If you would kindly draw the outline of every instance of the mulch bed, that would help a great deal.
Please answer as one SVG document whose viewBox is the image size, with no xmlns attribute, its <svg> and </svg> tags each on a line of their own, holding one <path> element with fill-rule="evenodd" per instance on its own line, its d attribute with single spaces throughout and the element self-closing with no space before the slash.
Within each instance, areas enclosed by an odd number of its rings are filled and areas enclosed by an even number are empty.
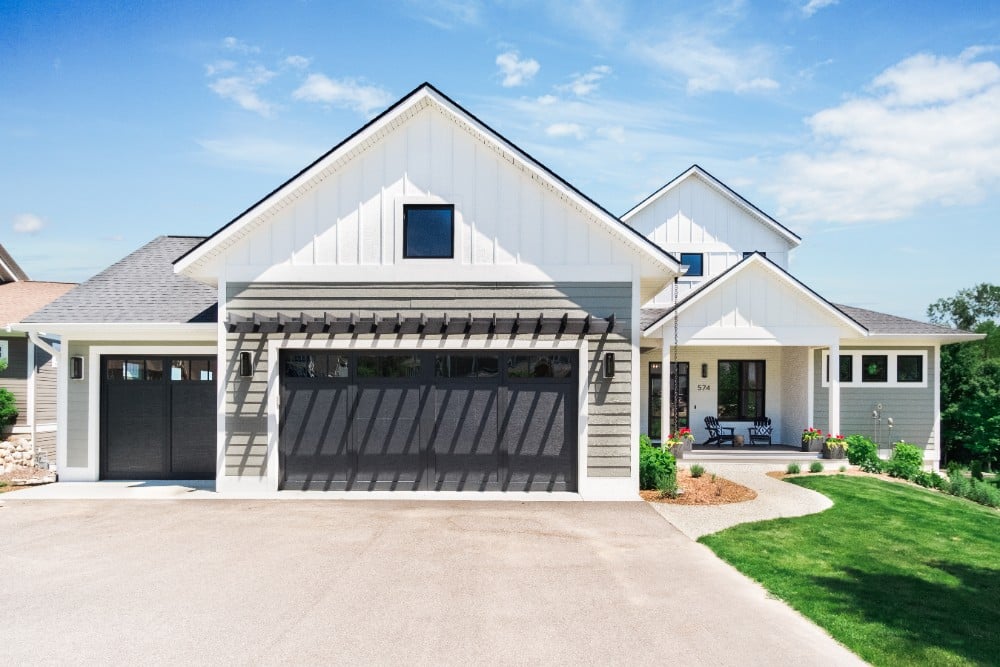
<svg viewBox="0 0 1000 667">
<path fill-rule="evenodd" d="M 55 481 L 55 474 L 51 471 L 38 468 L 15 468 L 10 472 L 4 473 L 0 472 L 0 493 L 15 491 L 28 486 L 32 486 L 50 483 Z"/>
<path fill-rule="evenodd" d="M 758 495 L 755 491 L 726 479 L 711 474 L 707 472 L 698 478 L 691 477 L 689 470 L 683 469 L 678 471 L 677 479 L 679 488 L 684 492 L 676 498 L 662 497 L 658 490 L 640 491 L 641 498 L 649 502 L 667 503 L 682 505 L 717 505 L 743 502 L 755 499 Z"/>
</svg>

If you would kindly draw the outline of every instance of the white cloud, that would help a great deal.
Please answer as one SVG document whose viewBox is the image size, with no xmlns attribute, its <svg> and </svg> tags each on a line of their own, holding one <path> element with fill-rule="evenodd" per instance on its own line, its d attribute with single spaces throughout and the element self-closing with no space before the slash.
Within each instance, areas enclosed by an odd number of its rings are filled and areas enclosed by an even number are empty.
<svg viewBox="0 0 1000 667">
<path fill-rule="evenodd" d="M 224 99 L 230 99 L 246 110 L 252 111 L 266 117 L 272 115 L 274 108 L 272 104 L 262 99 L 258 94 L 258 89 L 274 77 L 275 73 L 260 66 L 256 66 L 241 74 L 218 78 L 209 84 L 210 89 Z"/>
<path fill-rule="evenodd" d="M 545 106 L 549 106 L 553 105 L 558 102 L 558 98 L 556 96 L 547 94 L 539 97 L 537 99 L 538 104 Z"/>
<path fill-rule="evenodd" d="M 579 124 L 573 123 L 554 123 L 549 125 L 545 129 L 545 134 L 551 137 L 558 138 L 568 137 L 572 136 L 578 139 L 582 139 L 584 135 L 584 130 Z"/>
<path fill-rule="evenodd" d="M 256 46 L 248 44 L 234 37 L 230 36 L 223 39 L 223 47 L 228 50 L 246 55 L 252 54 L 256 54 L 260 52 L 260 48 Z"/>
<path fill-rule="evenodd" d="M 422 12 L 421 18 L 428 23 L 441 29 L 450 30 L 464 26 L 478 25 L 481 21 L 482 3 L 478 0 L 410 0 L 410 4 Z"/>
<path fill-rule="evenodd" d="M 632 51 L 643 60 L 686 79 L 687 93 L 696 94 L 719 91 L 741 93 L 768 91 L 777 89 L 781 85 L 770 75 L 775 57 L 771 48 L 761 44 L 753 45 L 740 49 L 723 48 L 716 43 L 715 35 L 693 28 L 679 30 L 666 38 L 651 42 L 634 42 L 631 46 Z"/>
<path fill-rule="evenodd" d="M 552 0 L 548 3 L 550 16 L 560 25 L 566 25 L 600 44 L 609 45 L 615 41 L 623 31 L 626 23 L 627 4 L 617 0 Z"/>
<path fill-rule="evenodd" d="M 540 71 L 540 64 L 536 60 L 529 58 L 521 59 L 517 51 L 508 51 L 498 55 L 495 61 L 503 77 L 502 83 L 503 87 L 514 87 L 526 84 Z"/>
<path fill-rule="evenodd" d="M 284 64 L 297 69 L 304 69 L 310 65 L 312 59 L 299 55 L 290 55 L 283 60 Z"/>
<path fill-rule="evenodd" d="M 612 70 L 608 65 L 600 65 L 592 68 L 588 72 L 580 74 L 574 74 L 571 78 L 571 82 L 557 87 L 559 90 L 572 92 L 576 96 L 581 97 L 585 96 L 593 92 L 599 87 L 600 81 L 610 74 Z"/>
<path fill-rule="evenodd" d="M 809 0 L 802 8 L 802 12 L 806 17 L 810 17 L 820 10 L 824 8 L 838 4 L 839 0 Z"/>
<path fill-rule="evenodd" d="M 293 92 L 292 97 L 297 100 L 324 103 L 353 110 L 366 115 L 372 111 L 389 105 L 394 99 L 390 93 L 384 89 L 376 86 L 364 84 L 349 78 L 337 80 L 315 73 L 309 75 L 303 84 Z"/>
<path fill-rule="evenodd" d="M 236 68 L 237 64 L 231 60 L 222 60 L 211 63 L 205 65 L 205 75 L 212 78 L 213 76 L 231 71 Z"/>
<path fill-rule="evenodd" d="M 873 80 L 868 93 L 819 112 L 806 120 L 811 133 L 811 148 L 784 156 L 770 189 L 779 201 L 779 214 L 791 221 L 824 221 L 847 223 L 897 219 L 911 214 L 927 205 L 973 204 L 1000 185 L 1000 66 L 995 62 L 973 60 L 983 50 L 971 50 L 953 58 L 924 54 L 915 55 L 883 71 Z"/>
<path fill-rule="evenodd" d="M 617 125 L 616 126 L 602 127 L 597 129 L 597 134 L 614 142 L 621 144 L 625 142 L 625 130 L 623 126 Z"/>
<path fill-rule="evenodd" d="M 25 213 L 14 216 L 12 227 L 14 232 L 24 234 L 35 234 L 42 230 L 46 225 L 45 221 L 37 215 Z"/>
</svg>

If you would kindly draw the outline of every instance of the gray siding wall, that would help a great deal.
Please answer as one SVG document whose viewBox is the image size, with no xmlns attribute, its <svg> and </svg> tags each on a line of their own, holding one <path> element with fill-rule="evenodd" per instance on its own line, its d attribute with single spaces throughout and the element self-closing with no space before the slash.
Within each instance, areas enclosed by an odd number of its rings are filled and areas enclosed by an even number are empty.
<svg viewBox="0 0 1000 667">
<path fill-rule="evenodd" d="M 88 459 L 89 395 L 90 378 L 92 373 L 99 372 L 100 368 L 91 368 L 89 360 L 90 347 L 98 346 L 135 347 L 139 349 L 152 346 L 199 346 L 212 345 L 211 341 L 192 341 L 188 342 L 168 341 L 144 341 L 134 342 L 112 341 L 70 341 L 68 349 L 69 356 L 83 356 L 85 360 L 85 369 L 84 378 L 80 380 L 68 380 L 67 397 L 67 466 L 72 467 L 86 467 L 89 463 Z"/>
<path fill-rule="evenodd" d="M 875 423 L 872 417 L 872 410 L 877 402 L 883 405 L 881 431 L 878 443 L 884 454 L 895 441 L 904 440 L 930 452 L 937 446 L 934 440 L 934 387 L 938 361 L 934 354 L 934 349 L 927 347 L 891 348 L 902 353 L 927 351 L 927 387 L 841 387 L 841 432 L 846 435 L 858 433 L 875 439 Z M 827 425 L 829 416 L 828 389 L 822 386 L 822 351 L 816 350 L 813 357 L 815 402 L 814 414 L 816 425 L 822 429 Z M 890 416 L 895 424 L 890 434 L 885 422 Z M 862 351 L 866 348 L 841 348 L 842 353 Z"/>
<path fill-rule="evenodd" d="M 34 445 L 37 460 L 49 463 L 56 463 L 56 432 L 52 431 L 48 431 L 35 434 Z"/>
<path fill-rule="evenodd" d="M 57 417 L 57 410 L 56 406 L 57 398 L 56 390 L 57 382 L 57 370 L 53 364 L 52 356 L 36 345 L 34 354 L 36 371 L 35 378 L 35 425 L 56 423 Z"/>
<path fill-rule="evenodd" d="M 630 476 L 631 360 L 631 285 L 627 283 L 517 284 L 484 283 L 476 284 L 292 284 L 254 283 L 227 286 L 227 312 L 248 317 L 255 312 L 273 317 L 278 312 L 293 315 L 303 312 L 316 317 L 328 312 L 341 316 L 354 312 L 438 316 L 444 312 L 457 315 L 512 317 L 519 312 L 524 316 L 544 313 L 559 317 L 568 312 L 571 317 L 616 315 L 618 326 L 613 334 L 589 335 L 590 361 L 588 369 L 588 475 L 594 477 Z M 292 340 L 328 338 L 329 334 L 227 334 L 226 394 L 227 413 L 226 476 L 264 476 L 266 467 L 267 429 L 266 395 L 267 381 L 267 337 L 279 336 Z M 255 361 L 254 375 L 248 379 L 238 377 L 237 358 L 239 350 L 252 350 Z M 615 352 L 618 371 L 612 381 L 600 378 L 601 360 L 606 352 Z M 490 335 L 470 335 L 470 341 L 488 341 Z M 350 340 L 351 334 L 336 334 L 333 339 Z M 526 339 L 555 340 L 556 336 L 526 337 Z M 373 339 L 374 335 L 360 335 L 358 340 Z"/>
<path fill-rule="evenodd" d="M 13 426 L 23 426 L 28 423 L 27 404 L 27 378 L 28 374 L 27 357 L 28 341 L 26 337 L 4 339 L 8 341 L 9 351 L 8 368 L 0 374 L 0 388 L 4 388 L 12 392 L 15 398 L 15 402 L 18 412 L 17 418 Z"/>
</svg>

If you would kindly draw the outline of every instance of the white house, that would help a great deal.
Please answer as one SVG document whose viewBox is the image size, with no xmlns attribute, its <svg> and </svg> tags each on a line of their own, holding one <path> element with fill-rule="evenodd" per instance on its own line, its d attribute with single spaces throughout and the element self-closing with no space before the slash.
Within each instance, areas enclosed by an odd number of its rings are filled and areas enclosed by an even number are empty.
<svg viewBox="0 0 1000 667">
<path fill-rule="evenodd" d="M 332 490 L 571 492 L 586 498 L 635 498 L 638 487 L 638 435 L 690 424 L 701 439 L 703 417 L 714 416 L 738 430 L 764 415 L 775 425 L 773 442 L 798 445 L 800 430 L 812 424 L 831 431 L 870 431 L 873 404 L 895 420 L 892 436 L 922 445 L 928 461 L 938 460 L 937 358 L 940 345 L 969 338 L 964 332 L 831 304 L 787 273 L 789 254 L 802 240 L 695 166 L 621 217 L 611 214 L 430 85 L 425 83 L 207 238 L 161 236 L 18 325 L 20 329 L 62 334 L 58 460 L 61 479 L 214 477 L 219 492 L 289 489 Z M 823 373 L 828 357 L 840 373 Z"/>
</svg>

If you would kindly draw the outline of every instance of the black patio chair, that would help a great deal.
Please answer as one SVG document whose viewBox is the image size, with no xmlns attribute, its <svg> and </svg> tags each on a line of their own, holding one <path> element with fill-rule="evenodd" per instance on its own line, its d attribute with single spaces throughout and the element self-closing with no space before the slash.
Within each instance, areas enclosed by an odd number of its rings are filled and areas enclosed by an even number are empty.
<svg viewBox="0 0 1000 667">
<path fill-rule="evenodd" d="M 716 443 L 720 448 L 723 444 L 728 442 L 731 446 L 735 446 L 735 436 L 733 427 L 729 427 L 721 426 L 716 416 L 705 416 L 705 426 L 709 433 L 709 438 L 704 442 L 702 446 L 708 446 Z"/>
<path fill-rule="evenodd" d="M 748 429 L 749 433 L 749 441 L 750 445 L 767 443 L 768 447 L 772 445 L 772 433 L 773 429 L 771 419 L 767 417 L 762 417 L 754 420 L 753 426 Z"/>
</svg>

